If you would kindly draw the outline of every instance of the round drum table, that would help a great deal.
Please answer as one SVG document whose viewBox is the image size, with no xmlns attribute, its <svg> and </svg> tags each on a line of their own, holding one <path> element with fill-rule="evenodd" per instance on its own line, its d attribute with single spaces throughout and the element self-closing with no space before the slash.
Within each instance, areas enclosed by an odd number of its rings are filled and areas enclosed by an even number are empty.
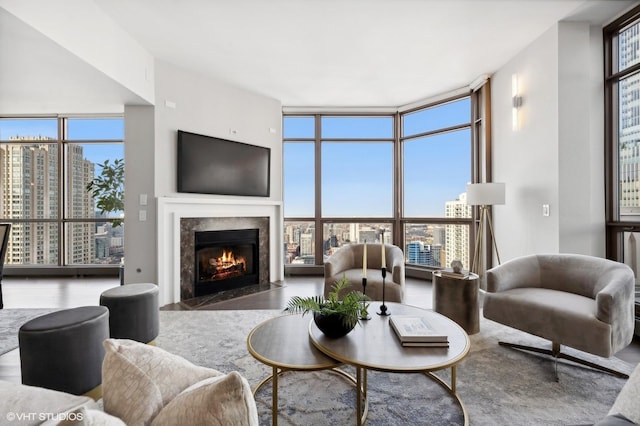
<svg viewBox="0 0 640 426">
<path fill-rule="evenodd" d="M 469 334 L 474 334 L 479 332 L 479 306 L 478 302 L 479 288 L 479 279 L 478 275 L 471 273 L 466 276 L 457 277 L 445 275 L 438 271 L 433 273 L 433 292 L 432 294 L 434 311 L 444 315 L 456 322 L 459 325 Z"/>
</svg>

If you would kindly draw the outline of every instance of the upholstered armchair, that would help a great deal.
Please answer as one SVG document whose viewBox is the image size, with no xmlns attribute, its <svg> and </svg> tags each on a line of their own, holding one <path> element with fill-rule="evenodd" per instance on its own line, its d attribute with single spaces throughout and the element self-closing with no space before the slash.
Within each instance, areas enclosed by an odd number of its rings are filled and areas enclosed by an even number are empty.
<svg viewBox="0 0 640 426">
<path fill-rule="evenodd" d="M 634 274 L 629 267 L 621 263 L 601 258 L 575 254 L 539 254 L 525 256 L 511 260 L 486 272 L 487 290 L 484 301 L 484 316 L 489 319 L 551 341 L 551 350 L 500 342 L 501 345 L 552 355 L 556 360 L 556 380 L 557 376 L 557 358 L 564 358 L 626 378 L 627 375 L 561 352 L 561 344 L 602 357 L 610 357 L 632 341 L 634 329 Z"/>
<path fill-rule="evenodd" d="M 362 291 L 363 253 L 365 244 L 349 244 L 340 248 L 328 258 L 324 265 L 324 277 L 325 281 L 324 294 L 326 298 L 334 283 L 344 276 L 352 283 L 346 291 Z M 385 261 L 386 265 L 385 292 L 385 301 L 396 302 L 403 302 L 405 283 L 404 254 L 400 248 L 389 244 L 385 244 Z M 367 244 L 367 278 L 366 295 L 373 300 L 382 300 L 382 276 L 381 271 L 382 251 L 381 244 Z"/>
</svg>

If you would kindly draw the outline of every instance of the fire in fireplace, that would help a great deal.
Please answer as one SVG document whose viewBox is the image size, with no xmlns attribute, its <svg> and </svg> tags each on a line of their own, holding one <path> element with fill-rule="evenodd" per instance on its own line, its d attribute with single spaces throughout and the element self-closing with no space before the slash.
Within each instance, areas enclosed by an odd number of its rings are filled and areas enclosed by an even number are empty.
<svg viewBox="0 0 640 426">
<path fill-rule="evenodd" d="M 195 270 L 194 297 L 202 296 L 222 291 L 259 283 L 258 229 L 244 229 L 242 230 L 204 231 L 195 233 Z"/>
</svg>

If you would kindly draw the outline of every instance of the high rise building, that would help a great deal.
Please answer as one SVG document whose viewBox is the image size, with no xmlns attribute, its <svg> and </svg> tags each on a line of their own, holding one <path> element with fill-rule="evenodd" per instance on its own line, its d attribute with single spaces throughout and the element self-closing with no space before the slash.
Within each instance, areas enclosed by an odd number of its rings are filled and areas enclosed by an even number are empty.
<svg viewBox="0 0 640 426">
<path fill-rule="evenodd" d="M 441 248 L 440 246 L 426 245 L 422 242 L 414 241 L 407 244 L 407 259 L 408 263 L 434 267 L 440 267 L 440 256 Z"/>
<path fill-rule="evenodd" d="M 83 218 L 95 216 L 92 196 L 86 189 L 87 184 L 93 179 L 95 165 L 84 158 L 82 145 L 70 144 L 67 147 L 67 162 L 69 170 L 66 175 L 67 179 L 68 196 L 71 200 L 68 204 L 71 218 Z M 95 262 L 96 256 L 96 246 L 95 241 L 96 227 L 94 223 L 75 223 L 67 225 L 67 242 L 71 245 L 67 249 L 67 264 L 90 264 Z M 115 242 L 111 241 L 110 246 Z"/>
<path fill-rule="evenodd" d="M 619 97 L 620 101 L 619 110 L 620 121 L 619 152 L 620 182 L 620 215 L 640 215 L 640 74 L 636 73 L 620 81 L 619 89 L 620 93 Z M 640 53 L 638 49 L 640 42 L 640 25 L 635 24 L 619 34 L 619 49 L 620 53 L 619 62 L 620 69 L 625 69 L 640 62 Z"/>
<path fill-rule="evenodd" d="M 0 145 L 0 211 L 3 218 L 36 219 L 35 222 L 13 223 L 8 249 L 7 264 L 29 264 L 54 265 L 58 263 L 58 250 L 62 237 L 55 223 L 38 222 L 37 219 L 55 219 L 59 217 L 59 151 L 59 147 L 56 141 L 46 137 L 11 137 L 10 141 L 20 142 Z M 83 158 L 82 146 L 74 145 L 68 155 L 68 178 L 67 183 L 70 211 L 68 215 L 73 218 L 94 217 L 93 199 L 85 188 L 93 177 L 94 164 Z M 96 250 L 95 241 L 95 223 L 74 223 L 67 226 L 67 263 L 82 264 L 94 263 Z"/>
<path fill-rule="evenodd" d="M 445 232 L 445 266 L 448 267 L 453 260 L 460 260 L 463 264 L 465 269 L 470 269 L 469 250 L 469 227 L 465 225 L 446 225 Z M 467 218 L 471 217 L 471 206 L 467 205 L 466 200 L 466 193 L 461 193 L 457 200 L 446 202 L 445 209 L 445 217 L 450 218 Z"/>
</svg>

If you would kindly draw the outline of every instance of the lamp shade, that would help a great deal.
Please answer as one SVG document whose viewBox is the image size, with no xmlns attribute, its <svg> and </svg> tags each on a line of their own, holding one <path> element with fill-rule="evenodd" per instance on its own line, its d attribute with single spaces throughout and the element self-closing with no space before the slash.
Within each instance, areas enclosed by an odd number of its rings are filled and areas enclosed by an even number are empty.
<svg viewBox="0 0 640 426">
<path fill-rule="evenodd" d="M 466 191 L 467 205 L 490 205 L 505 204 L 505 183 L 479 183 L 477 184 L 467 184 Z"/>
</svg>

